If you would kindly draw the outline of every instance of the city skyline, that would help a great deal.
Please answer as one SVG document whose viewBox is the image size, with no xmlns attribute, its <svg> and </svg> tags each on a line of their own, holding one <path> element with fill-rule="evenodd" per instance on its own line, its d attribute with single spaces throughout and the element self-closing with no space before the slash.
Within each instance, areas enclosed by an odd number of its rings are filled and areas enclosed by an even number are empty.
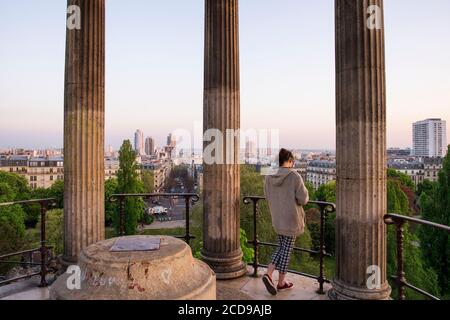
<svg viewBox="0 0 450 320">
<path fill-rule="evenodd" d="M 319 2 L 286 0 L 283 6 L 272 0 L 241 2 L 240 12 L 242 128 L 280 129 L 281 145 L 290 148 L 313 149 L 335 149 L 334 64 L 334 31 L 333 0 Z M 203 45 L 204 9 L 202 0 L 161 2 L 134 0 L 132 6 L 119 2 L 110 2 L 107 8 L 106 93 L 106 145 L 113 145 L 116 150 L 124 139 L 132 141 L 135 128 L 142 128 L 145 133 L 154 137 L 157 145 L 163 145 L 169 131 L 179 128 L 191 130 L 195 121 L 201 121 L 203 108 Z M 65 28 L 65 2 L 53 0 L 39 1 L 0 1 L 0 41 L 8 44 L 7 49 L 0 50 L 0 91 L 2 116 L 0 120 L 0 148 L 19 146 L 27 148 L 62 147 Z M 386 36 L 388 147 L 411 147 L 411 124 L 422 119 L 435 118 L 450 120 L 450 81 L 448 77 L 450 42 L 441 40 L 450 38 L 450 21 L 445 18 L 450 9 L 450 1 L 436 0 L 424 7 L 419 1 L 400 0 L 385 3 Z M 318 121 L 303 121 L 304 116 Z M 316 30 L 313 36 L 309 31 L 312 27 Z M 432 55 L 434 59 L 422 59 Z"/>
</svg>

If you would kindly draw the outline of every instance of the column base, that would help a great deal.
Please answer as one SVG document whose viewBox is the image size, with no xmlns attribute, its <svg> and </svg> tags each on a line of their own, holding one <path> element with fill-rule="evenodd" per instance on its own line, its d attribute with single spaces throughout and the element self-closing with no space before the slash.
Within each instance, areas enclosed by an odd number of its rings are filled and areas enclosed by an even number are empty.
<svg viewBox="0 0 450 320">
<path fill-rule="evenodd" d="M 217 280 L 230 280 L 239 278 L 245 276 L 248 272 L 246 264 L 242 260 L 242 254 L 241 250 L 233 253 L 224 254 L 220 254 L 212 253 L 202 250 L 201 255 L 201 259 L 210 266 L 213 271 L 215 272 Z"/>
<path fill-rule="evenodd" d="M 336 280 L 332 280 L 332 289 L 328 293 L 328 297 L 332 300 L 391 300 L 390 296 L 392 291 L 391 288 L 387 282 L 381 289 L 377 289 L 371 290 L 359 287 L 355 287 L 346 285 Z"/>
</svg>

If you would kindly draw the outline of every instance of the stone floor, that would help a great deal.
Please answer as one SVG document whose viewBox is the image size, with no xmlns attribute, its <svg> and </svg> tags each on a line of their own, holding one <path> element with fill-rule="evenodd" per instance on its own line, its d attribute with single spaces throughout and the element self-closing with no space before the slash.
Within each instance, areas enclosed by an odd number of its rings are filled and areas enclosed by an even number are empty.
<svg viewBox="0 0 450 320">
<path fill-rule="evenodd" d="M 30 279 L 24 280 L 0 287 L 0 300 L 49 300 L 49 288 L 39 288 L 40 279 L 39 277 L 35 277 Z"/>
<path fill-rule="evenodd" d="M 292 274 L 288 274 L 287 279 L 295 285 L 294 289 L 281 293 L 276 296 L 270 295 L 265 288 L 261 278 L 264 273 L 265 269 L 260 269 L 259 273 L 260 277 L 256 278 L 252 277 L 252 268 L 249 266 L 249 276 L 234 280 L 228 281 L 217 281 L 217 299 L 220 300 L 327 300 L 329 296 L 317 294 L 318 284 L 316 280 Z M 35 278 L 0 287 L 0 300 L 49 300 L 49 288 L 38 288 L 39 278 Z M 330 290 L 330 285 L 325 286 L 326 291 Z"/>
<path fill-rule="evenodd" d="M 234 280 L 228 281 L 217 281 L 217 299 L 220 300 L 328 300 L 328 294 L 320 295 L 316 292 L 319 288 L 319 284 L 316 280 L 293 274 L 288 274 L 286 279 L 294 284 L 294 288 L 290 290 L 280 293 L 276 296 L 272 296 L 266 289 L 262 281 L 262 277 L 266 270 L 262 268 L 258 270 L 259 278 L 252 277 L 253 272 L 253 268 L 249 267 L 249 276 Z M 326 293 L 332 287 L 328 284 L 324 284 Z M 275 280 L 277 279 L 277 275 L 275 275 Z"/>
</svg>

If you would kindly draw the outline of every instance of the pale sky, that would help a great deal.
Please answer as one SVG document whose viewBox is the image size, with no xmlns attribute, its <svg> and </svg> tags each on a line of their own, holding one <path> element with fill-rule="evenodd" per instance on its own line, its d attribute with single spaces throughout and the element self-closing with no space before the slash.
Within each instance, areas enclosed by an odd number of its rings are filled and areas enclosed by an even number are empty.
<svg viewBox="0 0 450 320">
<path fill-rule="evenodd" d="M 267 129 L 280 129 L 281 145 L 291 148 L 335 149 L 334 52 L 334 0 L 240 0 L 241 99 L 242 128 Z M 203 69 L 204 0 L 107 0 L 106 59 L 106 144 L 118 147 L 123 139 L 132 139 L 135 129 L 142 129 L 146 136 L 154 136 L 160 146 L 164 142 L 168 133 L 178 128 L 193 130 L 194 122 L 202 120 Z M 62 147 L 66 0 L 0 0 L 0 148 L 15 147 L 37 148 Z M 388 145 L 402 147 L 411 146 L 411 124 L 428 117 L 450 119 L 450 0 L 385 0 L 385 10 L 388 128 Z"/>
</svg>

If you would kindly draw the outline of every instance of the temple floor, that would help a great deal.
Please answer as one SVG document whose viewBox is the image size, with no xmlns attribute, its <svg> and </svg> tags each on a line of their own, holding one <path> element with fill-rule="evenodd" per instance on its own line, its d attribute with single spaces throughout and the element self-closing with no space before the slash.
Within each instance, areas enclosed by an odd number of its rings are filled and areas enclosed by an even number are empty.
<svg viewBox="0 0 450 320">
<path fill-rule="evenodd" d="M 220 300 L 328 300 L 328 295 L 317 295 L 318 284 L 316 280 L 293 274 L 287 274 L 287 280 L 295 284 L 295 288 L 278 294 L 277 296 L 273 296 L 268 293 L 261 279 L 266 269 L 260 268 L 258 273 L 261 277 L 255 278 L 251 276 L 253 268 L 249 266 L 249 276 L 243 277 L 239 279 L 224 281 L 217 281 L 217 299 Z M 49 300 L 49 288 L 38 288 L 39 277 L 30 279 L 14 283 L 6 286 L 0 287 L 0 300 Z M 329 284 L 325 284 L 325 290 L 328 291 L 331 287 Z"/>
</svg>

